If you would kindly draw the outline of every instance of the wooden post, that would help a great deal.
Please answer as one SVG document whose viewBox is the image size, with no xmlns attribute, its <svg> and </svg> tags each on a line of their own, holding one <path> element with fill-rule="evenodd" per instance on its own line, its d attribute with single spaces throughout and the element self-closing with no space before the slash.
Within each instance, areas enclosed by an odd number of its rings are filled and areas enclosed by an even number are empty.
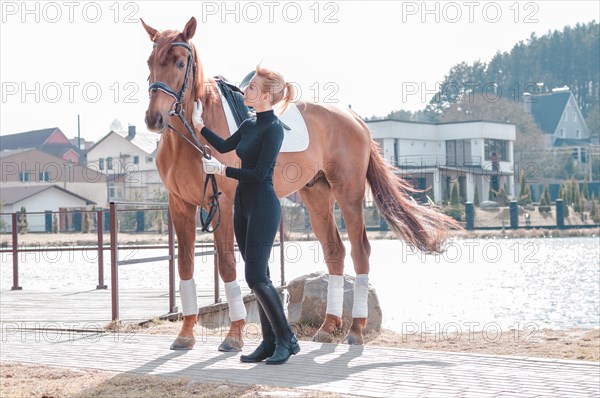
<svg viewBox="0 0 600 398">
<path fill-rule="evenodd" d="M 112 320 L 115 321 L 119 319 L 119 306 L 118 283 L 118 228 L 117 205 L 115 202 L 110 202 L 110 233 L 111 255 L 111 291 L 112 313 Z"/>
<path fill-rule="evenodd" d="M 103 229 L 102 210 L 98 210 L 96 213 L 97 223 L 97 237 L 98 241 L 97 243 L 98 251 L 97 249 L 98 257 L 98 282 L 97 289 L 107 289 L 107 285 L 104 282 L 103 254 Z"/>
<path fill-rule="evenodd" d="M 18 213 L 14 212 L 11 216 L 12 220 L 12 245 L 13 267 L 13 285 L 10 290 L 22 290 L 22 287 L 19 286 L 18 258 L 18 216 L 17 218 Z"/>
</svg>

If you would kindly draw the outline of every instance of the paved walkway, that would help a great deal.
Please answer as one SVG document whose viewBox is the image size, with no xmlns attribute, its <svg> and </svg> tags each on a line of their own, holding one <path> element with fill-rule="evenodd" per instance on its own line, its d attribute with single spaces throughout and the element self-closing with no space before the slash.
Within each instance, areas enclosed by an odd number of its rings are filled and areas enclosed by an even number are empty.
<svg viewBox="0 0 600 398">
<path fill-rule="evenodd" d="M 136 334 L 132 335 L 61 333 L 54 331 L 35 331 L 19 330 L 15 325 L 3 324 L 0 361 L 15 361 L 60 366 L 101 369 L 110 371 L 179 376 L 188 376 L 198 381 L 227 381 L 246 384 L 260 384 L 335 392 L 348 396 L 387 397 L 548 397 L 600 397 L 600 363 L 554 360 L 424 351 L 301 342 L 302 351 L 287 364 L 280 366 L 268 366 L 264 364 L 246 364 L 239 362 L 239 354 L 221 353 L 216 350 L 221 338 L 210 336 L 203 338 L 192 351 L 170 351 L 168 347 L 174 336 Z M 249 352 L 256 347 L 257 341 L 248 342 L 243 352 Z"/>
</svg>

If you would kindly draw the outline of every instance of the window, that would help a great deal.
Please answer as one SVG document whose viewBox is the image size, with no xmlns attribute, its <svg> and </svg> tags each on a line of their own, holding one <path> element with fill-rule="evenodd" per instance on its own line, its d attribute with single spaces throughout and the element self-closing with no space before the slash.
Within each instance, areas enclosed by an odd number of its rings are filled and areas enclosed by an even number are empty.
<svg viewBox="0 0 600 398">
<path fill-rule="evenodd" d="M 494 153 L 499 157 L 499 161 L 509 161 L 508 154 L 508 141 L 504 140 L 486 139 L 484 141 L 484 148 L 486 160 L 493 160 L 492 158 Z"/>
<path fill-rule="evenodd" d="M 564 128 L 561 128 L 559 131 L 559 137 L 564 137 Z"/>
<path fill-rule="evenodd" d="M 135 164 L 139 164 L 139 156 L 133 156 L 133 163 Z"/>
<path fill-rule="evenodd" d="M 40 172 L 39 175 L 39 181 L 49 181 L 49 172 Z"/>
<path fill-rule="evenodd" d="M 581 138 L 581 134 L 579 129 L 577 129 L 576 132 L 576 137 L 577 139 Z"/>
<path fill-rule="evenodd" d="M 147 156 L 146 159 L 146 163 L 152 163 L 153 161 L 153 157 L 151 156 Z"/>
<path fill-rule="evenodd" d="M 22 182 L 26 182 L 30 181 L 30 177 L 29 173 L 25 172 L 21 172 L 20 175 L 20 181 Z"/>
<path fill-rule="evenodd" d="M 106 160 L 107 164 L 107 168 L 108 170 L 112 170 L 113 168 L 113 158 L 111 157 L 107 157 Z"/>
<path fill-rule="evenodd" d="M 564 114 L 563 121 L 568 122 L 568 111 L 565 111 Z"/>
<path fill-rule="evenodd" d="M 99 170 L 104 170 L 104 158 L 100 158 L 99 161 Z"/>
</svg>

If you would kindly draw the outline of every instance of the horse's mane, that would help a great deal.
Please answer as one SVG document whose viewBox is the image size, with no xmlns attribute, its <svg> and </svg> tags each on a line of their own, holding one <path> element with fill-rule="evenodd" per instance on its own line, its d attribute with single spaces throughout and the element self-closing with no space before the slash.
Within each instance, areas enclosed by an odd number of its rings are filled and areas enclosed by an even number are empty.
<svg viewBox="0 0 600 398">
<path fill-rule="evenodd" d="M 193 88 L 194 100 L 202 99 L 202 102 L 211 101 L 218 97 L 212 94 L 216 93 L 214 86 L 211 81 L 205 78 L 203 66 L 198 56 L 195 46 L 190 42 L 187 43 L 191 46 L 194 59 L 196 66 L 196 73 L 195 84 Z M 178 41 L 185 42 L 185 39 L 182 33 L 174 30 L 167 30 L 157 34 L 154 39 L 155 47 L 153 52 L 158 58 L 159 64 L 164 65 L 174 57 L 171 44 Z"/>
</svg>

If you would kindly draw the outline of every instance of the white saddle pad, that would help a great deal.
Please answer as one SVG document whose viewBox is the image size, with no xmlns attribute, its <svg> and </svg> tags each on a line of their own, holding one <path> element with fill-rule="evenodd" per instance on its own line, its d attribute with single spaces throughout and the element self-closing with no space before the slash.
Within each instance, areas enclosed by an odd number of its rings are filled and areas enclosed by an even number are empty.
<svg viewBox="0 0 600 398">
<path fill-rule="evenodd" d="M 309 137 L 306 124 L 296 104 L 290 103 L 285 112 L 278 117 L 284 124 L 288 126 L 291 130 L 284 129 L 284 138 L 280 152 L 300 152 L 306 150 L 309 145 Z M 220 90 L 218 84 L 216 86 L 220 93 L 230 133 L 233 134 L 237 129 L 234 117 L 230 107 Z"/>
</svg>

